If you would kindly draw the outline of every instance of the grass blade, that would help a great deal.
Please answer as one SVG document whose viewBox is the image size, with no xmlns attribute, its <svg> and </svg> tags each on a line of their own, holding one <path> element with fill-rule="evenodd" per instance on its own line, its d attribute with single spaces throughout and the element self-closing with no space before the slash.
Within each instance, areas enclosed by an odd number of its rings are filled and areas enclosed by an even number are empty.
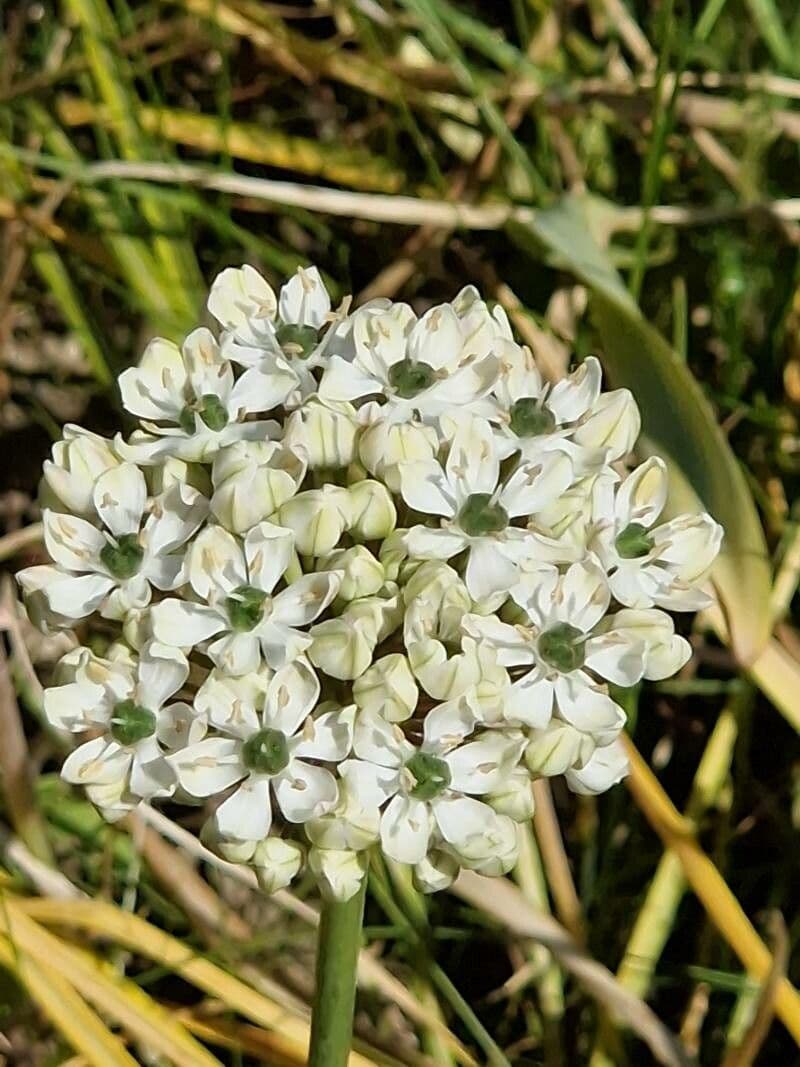
<svg viewBox="0 0 800 1067">
<path fill-rule="evenodd" d="M 121 1040 L 108 1029 L 69 983 L 54 967 L 36 959 L 29 953 L 18 948 L 6 936 L 0 936 L 0 966 L 16 975 L 33 1000 L 75 1051 L 83 1055 L 86 1061 L 94 1067 L 137 1067 L 136 1061 L 127 1051 Z"/>
<path fill-rule="evenodd" d="M 758 980 L 765 980 L 774 966 L 771 954 L 755 930 L 732 892 L 713 863 L 701 850 L 694 837 L 691 824 L 681 816 L 664 791 L 650 768 L 627 735 L 623 734 L 632 768 L 626 783 L 641 810 L 667 847 L 679 857 L 685 875 L 712 922 L 736 954 L 748 972 Z M 781 977 L 775 996 L 775 1011 L 796 1041 L 800 1042 L 800 994 L 786 977 Z"/>
</svg>

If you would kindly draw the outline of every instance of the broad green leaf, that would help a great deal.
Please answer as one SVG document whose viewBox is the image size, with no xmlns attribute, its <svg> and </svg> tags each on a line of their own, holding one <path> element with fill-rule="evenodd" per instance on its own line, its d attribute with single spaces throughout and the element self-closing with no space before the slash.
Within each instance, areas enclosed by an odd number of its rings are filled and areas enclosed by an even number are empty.
<svg viewBox="0 0 800 1067">
<path fill-rule="evenodd" d="M 725 528 L 725 542 L 712 576 L 727 618 L 733 650 L 742 664 L 752 664 L 764 647 L 771 629 L 769 606 L 771 570 L 762 526 L 751 494 L 738 463 L 699 384 L 658 331 L 645 320 L 593 233 L 607 230 L 609 205 L 591 198 L 565 197 L 556 207 L 535 213 L 529 223 L 512 228 L 511 235 L 525 247 L 544 245 L 558 266 L 566 267 L 592 289 L 592 310 L 603 344 L 603 362 L 613 385 L 630 387 L 641 409 L 643 422 L 643 451 L 659 453 L 671 466 L 671 507 L 683 510 L 700 502 Z"/>
</svg>

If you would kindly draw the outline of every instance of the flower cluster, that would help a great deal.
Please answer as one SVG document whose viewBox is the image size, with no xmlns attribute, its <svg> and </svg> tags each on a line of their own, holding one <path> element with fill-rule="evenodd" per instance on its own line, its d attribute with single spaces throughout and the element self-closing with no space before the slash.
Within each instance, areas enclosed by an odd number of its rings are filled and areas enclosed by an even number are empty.
<svg viewBox="0 0 800 1067">
<path fill-rule="evenodd" d="M 626 719 L 611 690 L 673 675 L 691 655 L 666 610 L 697 610 L 709 601 L 701 587 L 720 546 L 721 529 L 707 513 L 660 521 L 667 488 L 665 465 L 655 457 L 628 474 L 623 464 L 640 430 L 636 402 L 627 390 L 601 393 L 601 366 L 591 357 L 555 386 L 543 379 L 529 350 L 516 343 L 502 310 L 490 310 L 473 287 L 418 317 L 409 305 L 381 300 L 335 310 L 317 269 L 301 269 L 277 294 L 252 267 L 223 270 L 212 286 L 208 307 L 220 329 L 195 329 L 180 346 L 157 338 L 119 381 L 124 407 L 140 421 L 134 433 L 110 441 L 70 425 L 44 468 L 44 532 L 51 563 L 19 574 L 30 615 L 43 627 L 67 628 L 97 612 L 117 632 L 103 652 L 80 646 L 63 659 L 44 703 L 50 722 L 87 738 L 68 756 L 62 772 L 112 819 L 155 797 L 206 807 L 205 842 L 229 859 L 251 865 L 267 891 L 284 886 L 307 864 L 325 891 L 345 900 L 363 879 L 370 847 L 412 868 L 418 885 L 429 892 L 448 886 L 460 867 L 500 875 L 515 864 L 518 823 L 532 816 L 531 779 L 562 774 L 576 793 L 601 793 L 625 776 L 627 763 L 619 736 Z"/>
</svg>

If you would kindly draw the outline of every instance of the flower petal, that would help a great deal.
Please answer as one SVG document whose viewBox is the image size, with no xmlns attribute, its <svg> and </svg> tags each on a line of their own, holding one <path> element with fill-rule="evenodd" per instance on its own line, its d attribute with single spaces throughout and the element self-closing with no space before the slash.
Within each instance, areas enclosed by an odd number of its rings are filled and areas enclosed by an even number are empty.
<svg viewBox="0 0 800 1067">
<path fill-rule="evenodd" d="M 398 468 L 402 495 L 408 505 L 424 515 L 437 515 L 445 517 L 454 517 L 457 505 L 455 494 L 447 476 L 439 463 L 433 459 L 424 459 L 415 461 L 398 463 Z"/>
<path fill-rule="evenodd" d="M 248 568 L 249 583 L 270 595 L 279 579 L 285 572 L 292 558 L 294 545 L 294 536 L 292 530 L 267 522 L 261 522 L 247 533 L 244 545 Z"/>
<path fill-rule="evenodd" d="M 385 854 L 398 862 L 412 864 L 420 862 L 427 853 L 432 827 L 432 820 L 428 807 L 424 802 L 408 797 L 398 795 L 391 800 L 382 817 L 380 831 L 382 848 Z"/>
<path fill-rule="evenodd" d="M 303 722 L 316 706 L 320 692 L 320 684 L 316 674 L 308 662 L 304 660 L 295 660 L 278 670 L 270 681 L 267 690 L 264 713 L 264 725 L 281 731 L 288 737 L 293 736 Z"/>
<path fill-rule="evenodd" d="M 267 776 L 250 774 L 241 784 L 217 809 L 214 816 L 216 826 L 222 836 L 239 840 L 259 841 L 266 837 L 271 827 L 272 817 L 270 794 L 270 780 Z"/>
<path fill-rule="evenodd" d="M 140 651 L 139 670 L 139 678 L 136 694 L 137 701 L 154 712 L 158 711 L 168 699 L 182 687 L 189 675 L 189 664 L 183 653 L 178 649 L 152 640 Z"/>
<path fill-rule="evenodd" d="M 338 788 L 334 776 L 326 769 L 309 764 L 293 758 L 288 767 L 280 775 L 273 779 L 273 786 L 278 804 L 285 818 L 291 823 L 304 823 L 310 819 L 319 817 L 335 807 L 338 797 Z"/>
<path fill-rule="evenodd" d="M 192 647 L 209 638 L 226 628 L 227 623 L 221 612 L 212 607 L 171 598 L 166 598 L 151 609 L 152 630 L 157 641 L 181 647 Z"/>
<path fill-rule="evenodd" d="M 352 795 L 362 808 L 369 810 L 380 807 L 397 792 L 400 786 L 400 778 L 398 770 L 361 759 L 348 759 L 337 766 L 338 773 L 347 786 L 348 795 Z"/>
<path fill-rule="evenodd" d="M 93 497 L 96 510 L 108 529 L 117 537 L 138 533 L 147 498 L 147 489 L 143 473 L 133 464 L 126 462 L 101 474 L 95 485 Z"/>
<path fill-rule="evenodd" d="M 107 543 L 106 539 L 100 530 L 85 520 L 77 517 L 45 510 L 43 514 L 44 535 L 45 545 L 50 556 L 54 562 L 66 570 L 80 573 L 104 569 L 99 562 L 100 553 Z"/>
<path fill-rule="evenodd" d="M 167 757 L 175 768 L 181 786 L 191 795 L 199 798 L 212 796 L 223 791 L 244 777 L 248 773 L 240 757 L 241 745 L 238 740 L 226 738 L 206 738 Z"/>
<path fill-rule="evenodd" d="M 338 572 L 323 572 L 305 575 L 295 581 L 286 589 L 274 597 L 269 621 L 273 624 L 291 627 L 304 626 L 314 621 L 327 607 L 336 596 L 341 580 Z"/>
<path fill-rule="evenodd" d="M 300 740 L 292 749 L 293 756 L 301 758 L 310 758 L 337 763 L 345 758 L 351 749 L 353 738 L 353 725 L 355 709 L 353 705 L 346 708 L 330 711 L 307 719 L 301 734 L 297 735 Z"/>
<path fill-rule="evenodd" d="M 202 530 L 190 547 L 186 559 L 187 576 L 192 587 L 201 598 L 208 600 L 229 594 L 236 588 L 247 584 L 248 580 L 246 564 L 241 544 L 232 534 L 218 526 L 209 526 Z"/>
<path fill-rule="evenodd" d="M 478 739 L 459 746 L 444 757 L 451 774 L 450 786 L 454 791 L 477 795 L 485 794 L 497 791 L 511 773 L 522 752 L 524 741 L 506 736 L 499 732 L 488 732 Z"/>
<path fill-rule="evenodd" d="M 88 574 L 79 576 L 66 575 L 48 585 L 43 591 L 51 611 L 70 619 L 78 619 L 86 617 L 99 608 L 114 587 L 114 580 L 100 574 Z"/>
</svg>

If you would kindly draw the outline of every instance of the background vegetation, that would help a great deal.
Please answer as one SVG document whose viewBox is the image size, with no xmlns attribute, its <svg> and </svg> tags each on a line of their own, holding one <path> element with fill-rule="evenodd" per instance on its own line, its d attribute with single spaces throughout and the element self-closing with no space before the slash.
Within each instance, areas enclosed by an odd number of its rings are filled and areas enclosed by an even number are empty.
<svg viewBox="0 0 800 1067">
<path fill-rule="evenodd" d="M 35 636 L 19 610 L 10 573 L 42 556 L 35 498 L 39 467 L 67 420 L 113 434 L 122 419 L 113 383 L 154 332 L 177 337 L 198 320 L 209 281 L 221 267 L 249 260 L 275 281 L 301 263 L 317 262 L 341 293 L 410 299 L 419 310 L 473 281 L 512 312 L 516 327 L 553 377 L 591 351 L 599 352 L 613 384 L 630 384 L 644 406 L 645 444 L 673 462 L 676 499 L 694 488 L 727 528 L 727 551 L 716 574 L 723 610 L 693 624 L 694 658 L 678 679 L 629 694 L 630 735 L 639 753 L 630 782 L 597 801 L 543 788 L 515 878 L 489 892 L 472 882 L 423 903 L 396 871 L 376 869 L 371 880 L 357 1025 L 362 1065 L 480 1063 L 561 1066 L 691 1062 L 736 1067 L 800 1063 L 800 1001 L 789 982 L 800 919 L 800 640 L 796 594 L 800 556 L 795 498 L 800 470 L 800 189 L 800 12 L 791 0 L 659 0 L 508 0 L 328 0 L 315 4 L 250 0 L 6 0 L 0 49 L 0 452 L 3 471 L 0 554 L 7 571 L 0 609 L 0 757 L 4 810 L 0 880 L 0 1056 L 13 1065 L 302 1064 L 313 972 L 313 892 L 308 884 L 269 902 L 188 847 L 182 826 L 147 811 L 112 829 L 57 780 L 61 743 L 41 725 L 40 694 L 64 642 Z"/>
</svg>

